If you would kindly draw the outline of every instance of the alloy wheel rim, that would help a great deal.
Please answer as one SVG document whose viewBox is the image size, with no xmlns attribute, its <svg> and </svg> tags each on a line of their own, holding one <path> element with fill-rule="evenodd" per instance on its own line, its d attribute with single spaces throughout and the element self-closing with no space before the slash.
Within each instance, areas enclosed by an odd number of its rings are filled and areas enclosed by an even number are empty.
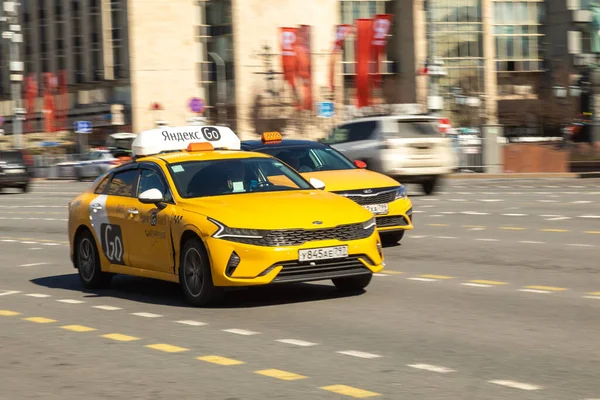
<svg viewBox="0 0 600 400">
<path fill-rule="evenodd" d="M 78 265 L 80 273 L 85 280 L 88 281 L 92 278 L 94 272 L 95 266 L 94 252 L 93 247 L 89 239 L 86 238 L 81 241 L 79 248 L 78 257 Z"/>
<path fill-rule="evenodd" d="M 187 288 L 191 295 L 195 297 L 198 297 L 202 291 L 204 281 L 202 271 L 202 263 L 200 255 L 197 250 L 192 248 L 187 251 L 184 260 L 184 280 Z"/>
</svg>

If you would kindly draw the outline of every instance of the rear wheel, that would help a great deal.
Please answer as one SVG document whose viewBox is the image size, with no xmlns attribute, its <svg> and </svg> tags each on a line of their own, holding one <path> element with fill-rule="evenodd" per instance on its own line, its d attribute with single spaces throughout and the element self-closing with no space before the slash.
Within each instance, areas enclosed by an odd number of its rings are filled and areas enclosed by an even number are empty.
<svg viewBox="0 0 600 400">
<path fill-rule="evenodd" d="M 29 184 L 25 184 L 21 186 L 21 190 L 25 193 L 27 193 L 29 190 Z"/>
<path fill-rule="evenodd" d="M 336 278 L 332 279 L 333 284 L 340 290 L 343 291 L 354 292 L 362 290 L 370 284 L 372 277 L 372 273 L 367 275 L 363 275 L 347 277 Z"/>
<path fill-rule="evenodd" d="M 77 236 L 76 241 L 75 265 L 78 271 L 80 280 L 85 288 L 93 289 L 104 288 L 108 286 L 112 278 L 112 275 L 101 271 L 100 259 L 97 247 L 93 235 L 87 230 Z"/>
<path fill-rule="evenodd" d="M 380 232 L 380 236 L 384 245 L 393 245 L 399 243 L 402 239 L 406 231 L 402 230 L 401 231 L 393 232 L 386 233 Z"/>
<path fill-rule="evenodd" d="M 438 179 L 434 177 L 423 182 L 422 185 L 423 191 L 424 191 L 426 195 L 431 195 L 435 190 L 437 183 Z"/>
<path fill-rule="evenodd" d="M 214 304 L 222 299 L 223 289 L 213 285 L 210 263 L 207 253 L 201 240 L 197 238 L 193 238 L 186 241 L 182 249 L 181 255 L 179 272 L 180 284 L 186 300 L 192 305 L 198 307 Z"/>
</svg>

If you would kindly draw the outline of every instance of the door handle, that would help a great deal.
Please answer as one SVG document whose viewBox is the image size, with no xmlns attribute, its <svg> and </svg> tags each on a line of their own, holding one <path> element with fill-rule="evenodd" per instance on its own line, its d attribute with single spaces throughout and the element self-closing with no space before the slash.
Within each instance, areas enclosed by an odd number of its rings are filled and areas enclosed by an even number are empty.
<svg viewBox="0 0 600 400">
<path fill-rule="evenodd" d="M 136 209 L 129 209 L 128 212 L 130 214 L 135 215 L 139 214 L 139 211 Z"/>
<path fill-rule="evenodd" d="M 95 203 L 91 205 L 91 208 L 94 210 L 101 210 L 104 208 L 100 205 L 101 204 Z"/>
</svg>

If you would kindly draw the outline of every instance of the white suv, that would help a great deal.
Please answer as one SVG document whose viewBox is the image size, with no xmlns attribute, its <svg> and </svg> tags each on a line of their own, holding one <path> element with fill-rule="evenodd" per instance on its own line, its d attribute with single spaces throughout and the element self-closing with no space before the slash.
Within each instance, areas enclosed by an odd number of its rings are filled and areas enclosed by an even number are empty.
<svg viewBox="0 0 600 400">
<path fill-rule="evenodd" d="M 439 182 L 439 178 L 455 171 L 458 166 L 458 159 L 453 149 L 451 139 L 442 133 L 439 126 L 440 122 L 438 117 L 422 115 L 411 115 L 409 116 L 381 116 L 357 119 L 337 125 L 328 137 L 320 141 L 330 145 L 352 160 L 360 160 L 366 162 L 368 169 L 379 172 L 394 178 L 404 183 L 419 183 L 427 195 L 431 194 Z"/>
</svg>

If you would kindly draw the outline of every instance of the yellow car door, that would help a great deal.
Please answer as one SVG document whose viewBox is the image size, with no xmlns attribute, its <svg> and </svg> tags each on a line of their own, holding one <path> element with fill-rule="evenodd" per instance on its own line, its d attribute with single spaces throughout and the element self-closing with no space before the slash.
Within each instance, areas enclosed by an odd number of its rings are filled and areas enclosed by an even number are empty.
<svg viewBox="0 0 600 400">
<path fill-rule="evenodd" d="M 127 220 L 125 238 L 131 245 L 128 255 L 128 260 L 131 267 L 166 273 L 173 273 L 174 269 L 172 240 L 170 230 L 171 220 L 175 207 L 171 193 L 161 170 L 155 163 L 142 163 L 140 167 L 140 175 L 135 198 L 132 199 L 131 208 L 131 218 Z M 158 204 L 144 204 L 138 199 L 139 195 L 151 189 L 158 189 L 163 195 L 163 201 Z"/>
</svg>

